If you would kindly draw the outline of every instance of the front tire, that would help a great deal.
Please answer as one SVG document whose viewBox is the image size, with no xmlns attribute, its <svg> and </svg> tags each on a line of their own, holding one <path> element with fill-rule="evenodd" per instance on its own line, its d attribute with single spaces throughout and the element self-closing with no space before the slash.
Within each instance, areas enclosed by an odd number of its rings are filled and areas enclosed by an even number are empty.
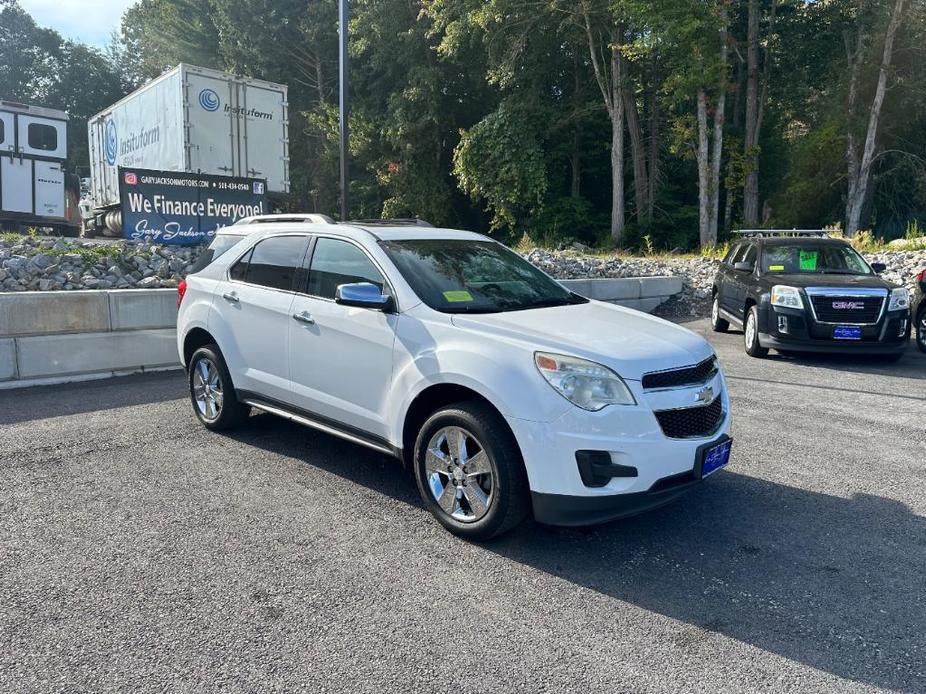
<svg viewBox="0 0 926 694">
<path fill-rule="evenodd" d="M 758 315 L 758 311 L 757 306 L 753 305 L 748 309 L 744 326 L 744 345 L 745 351 L 749 356 L 757 358 L 765 358 L 768 354 L 769 350 L 761 346 L 759 342 Z"/>
<path fill-rule="evenodd" d="M 450 405 L 434 413 L 424 424 L 417 438 L 414 451 L 414 472 L 419 492 L 427 508 L 444 527 L 454 534 L 469 540 L 486 540 L 508 531 L 524 520 L 529 511 L 529 488 L 522 458 L 515 439 L 502 418 L 489 406 L 475 402 L 462 402 Z"/>
<path fill-rule="evenodd" d="M 926 353 L 926 307 L 919 312 L 916 323 L 916 343 L 920 352 Z"/>
<path fill-rule="evenodd" d="M 714 296 L 712 304 L 711 315 L 711 327 L 714 332 L 723 333 L 727 332 L 730 326 L 729 322 L 720 316 L 719 293 L 718 291 Z"/>
<path fill-rule="evenodd" d="M 202 424 L 207 428 L 214 431 L 225 430 L 240 425 L 248 418 L 251 408 L 238 400 L 229 372 L 220 351 L 216 345 L 210 344 L 196 350 L 190 360 L 188 367 L 188 383 L 194 412 Z"/>
</svg>

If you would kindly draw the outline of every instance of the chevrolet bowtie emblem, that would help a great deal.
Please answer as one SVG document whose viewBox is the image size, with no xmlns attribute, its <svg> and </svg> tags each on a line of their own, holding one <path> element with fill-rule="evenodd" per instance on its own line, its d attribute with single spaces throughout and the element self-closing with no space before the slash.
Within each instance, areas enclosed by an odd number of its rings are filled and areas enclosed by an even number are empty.
<svg viewBox="0 0 926 694">
<path fill-rule="evenodd" d="M 714 399 L 714 392 L 713 387 L 709 386 L 700 390 L 696 393 L 695 398 L 696 402 L 703 403 L 711 403 Z"/>
</svg>

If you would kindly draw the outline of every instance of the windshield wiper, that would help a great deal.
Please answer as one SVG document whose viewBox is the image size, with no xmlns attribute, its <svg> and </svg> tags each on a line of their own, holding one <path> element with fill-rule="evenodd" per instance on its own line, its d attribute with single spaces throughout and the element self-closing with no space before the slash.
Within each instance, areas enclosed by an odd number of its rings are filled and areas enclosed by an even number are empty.
<svg viewBox="0 0 926 694">
<path fill-rule="evenodd" d="M 834 274 L 849 275 L 853 275 L 864 274 L 860 273 L 846 270 L 822 269 L 818 271 L 821 274 Z"/>
<path fill-rule="evenodd" d="M 513 311 L 539 308 L 554 307 L 587 303 L 588 300 L 575 294 L 575 296 L 566 298 L 544 299 L 522 304 L 520 304 L 502 309 L 505 311 Z"/>
</svg>

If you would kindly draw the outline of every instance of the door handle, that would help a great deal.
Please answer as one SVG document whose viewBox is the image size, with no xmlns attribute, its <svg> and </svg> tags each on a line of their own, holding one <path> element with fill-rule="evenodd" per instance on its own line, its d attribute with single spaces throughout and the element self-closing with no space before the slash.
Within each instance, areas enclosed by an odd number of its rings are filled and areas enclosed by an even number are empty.
<svg viewBox="0 0 926 694">
<path fill-rule="evenodd" d="M 224 293 L 223 298 L 232 303 L 239 303 L 239 299 L 236 294 L 232 293 Z"/>
<path fill-rule="evenodd" d="M 311 314 L 306 311 L 297 314 L 293 314 L 293 318 L 298 321 L 306 324 L 313 325 L 315 324 L 315 321 Z"/>
</svg>

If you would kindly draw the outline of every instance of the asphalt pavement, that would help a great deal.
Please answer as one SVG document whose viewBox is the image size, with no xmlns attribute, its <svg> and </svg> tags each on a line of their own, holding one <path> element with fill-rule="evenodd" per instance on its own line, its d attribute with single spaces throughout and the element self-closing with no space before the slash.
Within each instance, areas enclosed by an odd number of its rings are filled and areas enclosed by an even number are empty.
<svg viewBox="0 0 926 694">
<path fill-rule="evenodd" d="M 735 417 L 732 463 L 677 503 L 635 518 L 587 529 L 556 529 L 529 523 L 490 545 L 469 544 L 448 534 L 421 508 L 413 483 L 391 459 L 267 415 L 254 415 L 247 427 L 225 436 L 208 432 L 193 419 L 180 371 L 0 393 L 0 692 L 563 692 L 926 691 L 926 356 L 913 351 L 895 365 L 829 358 L 753 360 L 743 354 L 740 334 L 710 335 L 728 376 Z M 707 334 L 705 321 L 688 326 Z"/>
</svg>

